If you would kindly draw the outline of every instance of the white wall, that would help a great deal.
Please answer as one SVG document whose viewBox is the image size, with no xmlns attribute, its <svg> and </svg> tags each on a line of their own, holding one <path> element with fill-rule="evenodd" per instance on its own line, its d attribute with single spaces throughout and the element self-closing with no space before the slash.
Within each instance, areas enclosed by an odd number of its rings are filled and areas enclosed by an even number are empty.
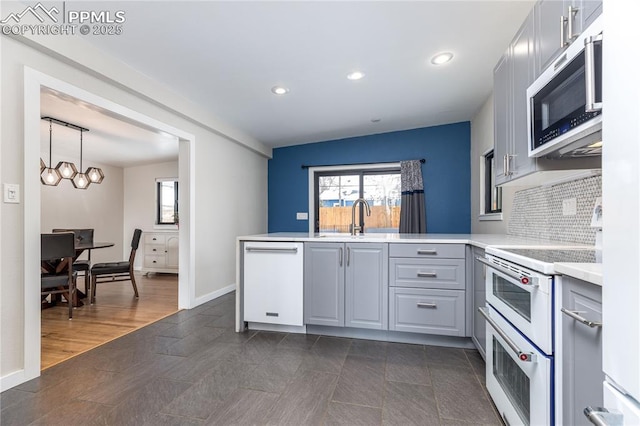
<svg viewBox="0 0 640 426">
<path fill-rule="evenodd" d="M 483 179 L 481 171 L 482 156 L 490 149 L 494 147 L 494 132 L 493 121 L 494 117 L 493 102 L 493 95 L 490 95 L 474 116 L 471 122 L 471 155 L 470 159 L 471 163 L 471 233 L 496 233 L 507 234 L 507 229 L 508 221 L 510 217 L 515 191 L 523 188 L 509 187 L 503 187 L 502 194 L 502 205 L 503 219 L 500 221 L 483 221 L 479 220 L 481 213 L 481 183 Z"/>
<path fill-rule="evenodd" d="M 94 228 L 94 241 L 106 241 L 116 243 L 113 247 L 106 248 L 92 251 L 91 258 L 92 262 L 101 262 L 122 259 L 123 245 L 122 231 L 123 227 L 123 168 L 113 167 L 92 162 L 91 166 L 101 167 L 106 177 L 101 184 L 92 184 L 85 190 L 76 189 L 69 180 L 63 179 L 58 186 L 49 186 L 41 185 L 41 220 L 40 224 L 41 232 L 50 232 L 55 228 L 67 229 L 80 228 Z M 79 159 L 67 156 L 65 159 L 79 165 Z M 57 160 L 54 149 L 53 164 L 57 164 Z"/>
<path fill-rule="evenodd" d="M 156 209 L 156 178 L 178 178 L 178 161 L 153 164 L 124 168 L 124 240 L 128 242 L 136 227 L 145 231 L 151 231 L 155 229 Z M 142 256 L 136 256 L 135 267 L 140 268 L 142 264 Z M 176 226 L 170 225 L 157 228 L 167 230 L 176 230 Z M 125 250 L 128 256 L 129 247 L 126 243 Z M 183 188 L 179 187 L 179 191 L 181 194 Z"/>
<path fill-rule="evenodd" d="M 24 185 L 25 173 L 37 173 L 39 164 L 24 164 L 24 66 L 29 67 L 193 135 L 197 143 L 189 147 L 195 157 L 192 184 L 195 194 L 193 205 L 195 209 L 195 257 L 194 262 L 195 296 L 202 298 L 235 282 L 235 238 L 239 235 L 267 232 L 267 159 L 270 155 L 270 149 L 221 123 L 205 110 L 192 104 L 188 100 L 129 68 L 126 64 L 111 59 L 84 42 L 80 37 L 35 37 L 28 45 L 9 37 L 0 36 L 0 104 L 2 111 L 0 119 L 0 176 L 2 182 Z M 9 383 L 19 383 L 25 368 L 25 330 L 30 325 L 25 322 L 25 309 L 22 303 L 15 303 L 24 299 L 24 270 L 38 267 L 39 259 L 24 259 L 25 245 L 32 246 L 33 242 L 24 240 L 27 199 L 18 204 L 1 204 L 0 226 L 2 263 L 0 274 L 0 338 L 0 377 L 3 389 Z"/>
</svg>

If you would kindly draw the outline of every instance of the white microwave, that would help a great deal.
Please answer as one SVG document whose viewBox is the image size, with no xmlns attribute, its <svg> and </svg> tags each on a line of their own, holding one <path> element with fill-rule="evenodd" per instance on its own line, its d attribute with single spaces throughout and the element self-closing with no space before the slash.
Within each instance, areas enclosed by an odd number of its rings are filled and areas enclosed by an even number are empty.
<svg viewBox="0 0 640 426">
<path fill-rule="evenodd" d="M 552 158 L 601 155 L 602 135 L 602 16 L 600 16 L 551 64 L 527 90 L 528 103 L 527 108 L 529 157 L 548 157 Z"/>
</svg>

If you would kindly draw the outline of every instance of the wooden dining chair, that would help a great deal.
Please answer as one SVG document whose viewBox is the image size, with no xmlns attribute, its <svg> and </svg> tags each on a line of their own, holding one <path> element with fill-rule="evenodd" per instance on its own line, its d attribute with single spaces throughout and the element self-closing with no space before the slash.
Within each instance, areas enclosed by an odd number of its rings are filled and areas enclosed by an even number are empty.
<svg viewBox="0 0 640 426">
<path fill-rule="evenodd" d="M 139 296 L 134 274 L 134 263 L 136 252 L 138 248 L 142 231 L 139 229 L 135 229 L 132 240 L 130 256 L 128 261 L 123 261 L 100 263 L 94 264 L 90 271 L 91 279 L 91 304 L 95 303 L 96 288 L 98 283 L 121 281 L 131 281 L 136 299 Z"/>
<path fill-rule="evenodd" d="M 67 300 L 69 311 L 69 319 L 72 319 L 73 313 L 73 302 L 76 292 L 76 278 L 77 274 L 73 269 L 73 258 L 75 255 L 74 241 L 75 237 L 73 233 L 53 233 L 51 234 L 41 234 L 41 296 L 45 297 L 49 295 L 63 294 Z M 66 266 L 61 267 L 61 262 L 66 262 Z"/>
<path fill-rule="evenodd" d="M 88 249 L 88 257 L 86 260 L 82 259 L 76 259 L 73 264 L 73 270 L 79 273 L 81 272 L 83 276 L 85 293 L 88 297 L 89 293 L 90 280 L 91 258 L 91 251 Z M 73 232 L 77 241 L 82 242 L 93 242 L 94 236 L 94 229 L 90 228 L 86 228 L 84 229 L 53 229 L 52 233 L 67 232 Z"/>
</svg>

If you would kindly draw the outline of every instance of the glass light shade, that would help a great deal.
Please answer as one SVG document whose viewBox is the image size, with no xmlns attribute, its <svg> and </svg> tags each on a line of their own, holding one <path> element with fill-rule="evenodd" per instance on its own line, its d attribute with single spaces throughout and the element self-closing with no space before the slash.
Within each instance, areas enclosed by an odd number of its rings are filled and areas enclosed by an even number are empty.
<svg viewBox="0 0 640 426">
<path fill-rule="evenodd" d="M 72 179 L 77 175 L 78 171 L 74 163 L 60 161 L 57 165 L 56 168 L 63 179 Z"/>
<path fill-rule="evenodd" d="M 72 179 L 72 183 L 75 188 L 78 189 L 87 189 L 91 182 L 86 174 L 82 173 L 77 173 L 75 177 Z"/>
<path fill-rule="evenodd" d="M 60 174 L 57 169 L 52 168 L 48 167 L 50 168 L 45 168 L 41 174 L 41 180 L 42 184 L 49 186 L 57 186 L 62 178 Z"/>
<path fill-rule="evenodd" d="M 42 173 L 46 167 L 46 165 L 42 159 L 41 157 L 40 160 L 40 173 Z"/>
<path fill-rule="evenodd" d="M 90 167 L 86 170 L 85 174 L 89 177 L 90 182 L 93 183 L 99 184 L 103 181 L 104 177 L 104 175 L 103 171 L 99 168 L 94 167 Z"/>
</svg>

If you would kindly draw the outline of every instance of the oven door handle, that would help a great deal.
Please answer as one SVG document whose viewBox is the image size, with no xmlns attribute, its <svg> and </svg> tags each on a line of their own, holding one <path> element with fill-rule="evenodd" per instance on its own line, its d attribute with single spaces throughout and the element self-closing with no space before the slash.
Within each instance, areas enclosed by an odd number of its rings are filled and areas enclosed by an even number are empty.
<svg viewBox="0 0 640 426">
<path fill-rule="evenodd" d="M 521 284 L 525 286 L 538 287 L 538 279 L 534 277 L 523 275 L 521 275 L 488 261 L 484 258 L 480 257 L 476 257 L 476 260 L 482 263 L 487 266 L 492 268 L 506 275 L 511 278 L 517 280 Z M 527 278 L 527 282 L 523 282 L 523 278 Z"/>
<path fill-rule="evenodd" d="M 480 313 L 517 356 L 520 361 L 527 362 L 535 362 L 536 355 L 534 353 L 526 352 L 522 351 L 507 335 L 491 317 L 486 308 L 480 307 L 477 309 Z"/>
</svg>

